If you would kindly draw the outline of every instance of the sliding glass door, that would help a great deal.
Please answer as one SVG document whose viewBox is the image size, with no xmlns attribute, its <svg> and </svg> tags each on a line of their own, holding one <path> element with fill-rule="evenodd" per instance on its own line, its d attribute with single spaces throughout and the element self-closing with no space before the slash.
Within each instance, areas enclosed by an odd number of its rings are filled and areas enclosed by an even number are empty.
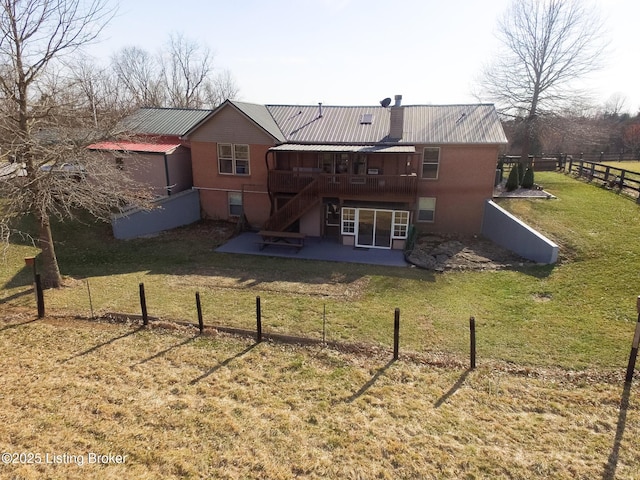
<svg viewBox="0 0 640 480">
<path fill-rule="evenodd" d="M 391 248 L 392 228 L 392 222 L 393 212 L 388 210 L 358 209 L 358 226 L 356 238 L 356 246 L 365 247 Z"/>
</svg>

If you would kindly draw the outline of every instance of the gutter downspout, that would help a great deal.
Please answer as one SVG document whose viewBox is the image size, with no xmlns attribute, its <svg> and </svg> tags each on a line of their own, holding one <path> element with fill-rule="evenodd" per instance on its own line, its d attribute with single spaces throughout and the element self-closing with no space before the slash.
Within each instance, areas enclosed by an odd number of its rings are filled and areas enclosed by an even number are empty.
<svg viewBox="0 0 640 480">
<path fill-rule="evenodd" d="M 169 173 L 168 160 L 167 154 L 166 153 L 163 155 L 164 159 L 165 175 L 167 196 L 171 196 L 170 175 Z"/>
<path fill-rule="evenodd" d="M 275 200 L 272 193 L 270 184 L 269 179 L 269 164 L 268 157 L 271 152 L 275 164 L 275 153 L 267 150 L 265 154 L 265 161 L 267 173 L 267 191 L 270 202 L 270 211 L 269 216 L 273 215 L 275 211 Z"/>
</svg>

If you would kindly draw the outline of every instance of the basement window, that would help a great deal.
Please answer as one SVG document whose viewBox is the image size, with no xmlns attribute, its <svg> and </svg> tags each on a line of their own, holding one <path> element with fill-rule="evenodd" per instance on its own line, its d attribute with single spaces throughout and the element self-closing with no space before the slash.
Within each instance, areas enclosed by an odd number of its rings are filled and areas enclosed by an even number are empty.
<svg viewBox="0 0 640 480">
<path fill-rule="evenodd" d="M 242 192 L 228 192 L 228 209 L 230 217 L 240 217 L 243 211 L 242 198 Z"/>
</svg>

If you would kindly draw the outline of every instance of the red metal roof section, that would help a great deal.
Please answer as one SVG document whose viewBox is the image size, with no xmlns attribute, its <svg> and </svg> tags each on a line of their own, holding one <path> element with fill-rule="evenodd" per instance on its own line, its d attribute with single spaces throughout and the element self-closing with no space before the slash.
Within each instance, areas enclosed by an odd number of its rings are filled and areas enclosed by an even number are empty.
<svg viewBox="0 0 640 480">
<path fill-rule="evenodd" d="M 87 148 L 93 150 L 118 151 L 146 153 L 168 154 L 183 144 L 175 137 L 158 137 L 148 141 L 143 141 L 147 139 L 140 139 L 136 141 L 131 140 L 98 142 L 88 146 Z"/>
</svg>

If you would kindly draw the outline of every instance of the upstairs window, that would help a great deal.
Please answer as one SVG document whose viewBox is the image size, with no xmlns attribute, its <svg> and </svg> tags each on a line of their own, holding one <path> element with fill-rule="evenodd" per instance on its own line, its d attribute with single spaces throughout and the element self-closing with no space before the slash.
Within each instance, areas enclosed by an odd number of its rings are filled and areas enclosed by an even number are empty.
<svg viewBox="0 0 640 480">
<path fill-rule="evenodd" d="M 438 179 L 439 164 L 440 152 L 440 147 L 425 147 L 423 154 L 422 169 L 422 178 L 427 179 Z"/>
<path fill-rule="evenodd" d="M 250 175 L 249 164 L 250 157 L 249 152 L 249 145 L 243 144 L 222 144 L 218 144 L 218 155 L 219 173 L 223 174 L 242 175 Z"/>
</svg>

